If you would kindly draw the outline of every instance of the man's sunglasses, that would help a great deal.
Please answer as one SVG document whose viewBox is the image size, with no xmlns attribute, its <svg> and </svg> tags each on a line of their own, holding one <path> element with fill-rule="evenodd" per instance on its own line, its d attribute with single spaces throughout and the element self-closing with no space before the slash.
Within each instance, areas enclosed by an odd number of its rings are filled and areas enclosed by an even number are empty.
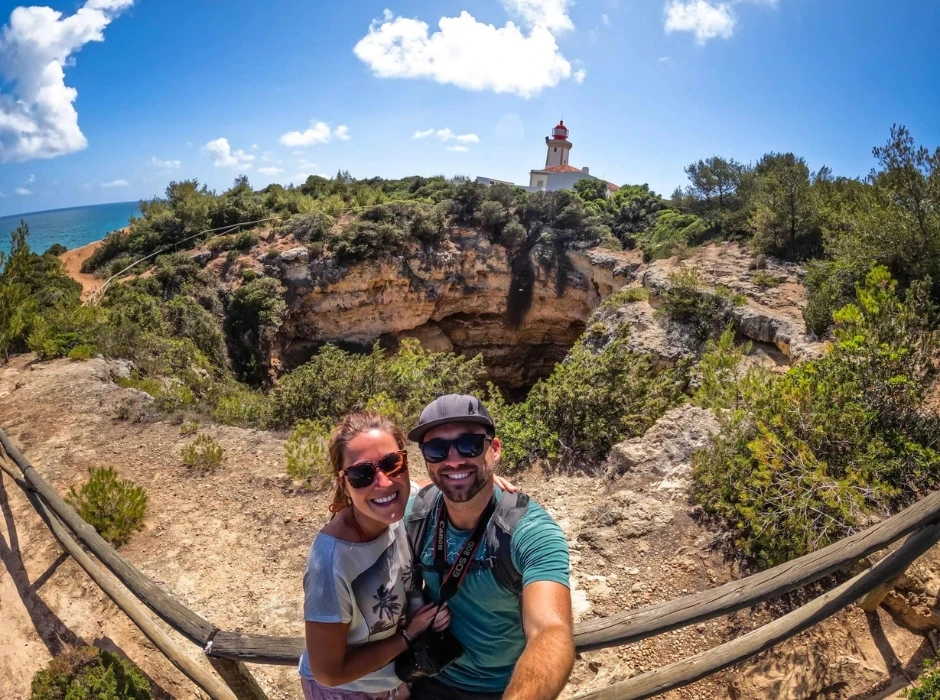
<svg viewBox="0 0 940 700">
<path fill-rule="evenodd" d="M 451 447 L 455 447 L 460 456 L 466 458 L 477 458 L 484 452 L 486 440 L 490 439 L 488 435 L 479 433 L 464 433 L 453 439 L 435 438 L 421 443 L 420 448 L 425 459 L 429 463 L 440 463 L 446 459 L 450 451 Z"/>
<path fill-rule="evenodd" d="M 382 470 L 389 477 L 398 475 L 407 469 L 407 451 L 398 451 L 387 454 L 376 462 L 363 462 L 352 465 L 341 471 L 352 488 L 361 489 L 373 485 L 377 476 L 378 470 Z"/>
</svg>

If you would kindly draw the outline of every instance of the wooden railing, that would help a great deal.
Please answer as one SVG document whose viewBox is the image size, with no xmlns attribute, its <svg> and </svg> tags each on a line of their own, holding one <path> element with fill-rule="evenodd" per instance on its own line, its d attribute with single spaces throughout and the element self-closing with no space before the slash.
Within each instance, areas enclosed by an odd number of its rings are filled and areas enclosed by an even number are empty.
<svg viewBox="0 0 940 700">
<path fill-rule="evenodd" d="M 897 578 L 909 565 L 940 540 L 940 492 L 933 493 L 892 517 L 820 550 L 758 574 L 705 591 L 655 605 L 575 625 L 575 648 L 583 651 L 621 645 L 718 617 L 780 596 L 836 572 L 910 534 L 901 546 L 870 568 L 792 612 L 730 642 L 603 689 L 576 697 L 594 700 L 633 700 L 650 697 L 699 680 L 790 638 Z M 223 631 L 171 597 L 117 552 L 57 494 L 0 429 L 0 466 L 20 487 L 56 537 L 92 578 L 184 674 L 214 699 L 264 700 L 265 695 L 243 663 L 295 665 L 305 645 L 303 639 Z M 225 684 L 181 654 L 163 634 L 147 615 L 139 601 L 184 637 L 199 645 Z M 116 587 L 97 563 L 80 550 L 76 538 L 132 593 L 132 598 Z M 18 467 L 20 474 L 3 461 L 4 453 Z"/>
</svg>

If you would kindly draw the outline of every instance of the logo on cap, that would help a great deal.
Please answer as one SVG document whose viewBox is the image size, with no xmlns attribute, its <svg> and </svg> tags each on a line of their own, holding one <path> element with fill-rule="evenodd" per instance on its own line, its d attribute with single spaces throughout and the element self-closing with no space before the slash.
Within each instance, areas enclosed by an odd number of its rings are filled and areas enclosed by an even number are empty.
<svg viewBox="0 0 940 700">
<path fill-rule="evenodd" d="M 476 415 L 476 412 L 472 401 L 470 401 L 468 405 L 468 415 Z"/>
</svg>

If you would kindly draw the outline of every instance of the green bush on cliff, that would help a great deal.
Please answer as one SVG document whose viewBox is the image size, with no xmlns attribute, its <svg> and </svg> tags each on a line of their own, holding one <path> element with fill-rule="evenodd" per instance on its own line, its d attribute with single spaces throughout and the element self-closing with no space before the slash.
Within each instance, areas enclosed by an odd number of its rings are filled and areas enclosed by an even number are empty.
<svg viewBox="0 0 940 700">
<path fill-rule="evenodd" d="M 629 327 L 623 326 L 614 331 L 612 339 L 599 351 L 593 349 L 582 339 L 573 347 L 564 361 L 556 365 L 551 375 L 534 386 L 523 405 L 503 406 L 497 398 L 497 411 L 503 415 L 504 423 L 497 423 L 497 431 L 511 447 L 504 457 L 508 467 L 522 466 L 533 459 L 560 457 L 566 461 L 581 460 L 592 462 L 602 460 L 615 443 L 641 434 L 678 400 L 687 382 L 687 369 L 684 365 L 654 373 L 649 356 L 629 349 Z"/>
<path fill-rule="evenodd" d="M 119 546 L 127 542 L 131 534 L 140 527 L 147 510 L 148 499 L 144 489 L 127 479 L 119 479 L 116 471 L 112 467 L 89 469 L 89 480 L 77 490 L 72 486 L 66 499 L 82 519 L 88 523 L 106 540 L 114 546 Z"/>
<path fill-rule="evenodd" d="M 718 413 L 724 427 L 713 446 L 694 456 L 694 495 L 706 510 L 724 518 L 737 533 L 741 549 L 767 566 L 810 552 L 847 535 L 863 525 L 872 514 L 889 514 L 940 484 L 940 454 L 933 448 L 939 421 L 922 410 L 924 397 L 937 372 L 933 360 L 937 348 L 926 284 L 913 284 L 904 302 L 897 298 L 896 285 L 885 268 L 875 268 L 857 291 L 857 301 L 836 313 L 836 342 L 824 357 L 798 365 L 782 375 L 766 375 L 760 380 L 737 384 L 738 400 L 718 403 L 731 409 Z"/>
<path fill-rule="evenodd" d="M 437 396 L 450 393 L 467 393 L 478 389 L 484 368 L 480 357 L 468 358 L 451 353 L 435 353 L 425 350 L 416 339 L 403 339 L 397 352 L 389 355 L 376 344 L 369 354 L 348 353 L 333 345 L 326 345 L 308 362 L 282 378 L 271 394 L 273 423 L 280 427 L 287 427 L 302 419 L 322 419 L 335 422 L 346 413 L 371 408 L 399 418 L 406 427 L 416 422 L 420 410 Z"/>
<path fill-rule="evenodd" d="M 740 300 L 733 298 L 727 290 L 718 289 L 713 292 L 709 291 L 704 287 L 700 272 L 694 267 L 678 268 L 669 274 L 669 286 L 661 293 L 661 305 L 657 312 L 670 320 L 689 326 L 697 340 L 702 342 L 719 332 L 727 323 L 731 307 Z"/>
<path fill-rule="evenodd" d="M 114 653 L 87 646 L 80 646 L 52 659 L 46 667 L 36 673 L 32 680 L 30 700 L 151 700 L 152 696 L 149 682 L 136 666 Z"/>
</svg>

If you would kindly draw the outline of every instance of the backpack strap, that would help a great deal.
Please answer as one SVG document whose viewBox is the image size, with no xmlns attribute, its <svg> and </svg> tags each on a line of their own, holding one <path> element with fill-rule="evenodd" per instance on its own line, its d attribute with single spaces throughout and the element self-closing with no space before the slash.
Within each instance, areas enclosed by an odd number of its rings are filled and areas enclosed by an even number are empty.
<svg viewBox="0 0 940 700">
<path fill-rule="evenodd" d="M 485 535 L 489 554 L 489 559 L 478 566 L 491 570 L 498 584 L 518 596 L 522 594 L 522 576 L 512 562 L 511 541 L 514 531 L 527 510 L 530 499 L 526 494 L 503 492 Z M 412 552 L 412 585 L 419 587 L 424 567 L 419 560 L 429 525 L 440 495 L 439 488 L 430 483 L 419 491 L 405 522 L 405 526 Z M 474 562 L 473 569 L 479 565 Z"/>
<path fill-rule="evenodd" d="M 420 490 L 416 496 L 410 512 L 405 521 L 405 528 L 412 554 L 412 586 L 420 589 L 421 573 L 421 567 L 420 558 L 423 547 L 423 542 L 428 530 L 431 515 L 437 502 L 440 491 L 435 485 L 429 484 Z"/>
<path fill-rule="evenodd" d="M 525 494 L 520 492 L 512 493 L 504 492 L 487 531 L 487 543 L 494 560 L 492 572 L 498 584 L 518 596 L 522 595 L 522 575 L 512 562 L 511 542 L 514 531 L 527 510 L 530 498 Z"/>
</svg>

